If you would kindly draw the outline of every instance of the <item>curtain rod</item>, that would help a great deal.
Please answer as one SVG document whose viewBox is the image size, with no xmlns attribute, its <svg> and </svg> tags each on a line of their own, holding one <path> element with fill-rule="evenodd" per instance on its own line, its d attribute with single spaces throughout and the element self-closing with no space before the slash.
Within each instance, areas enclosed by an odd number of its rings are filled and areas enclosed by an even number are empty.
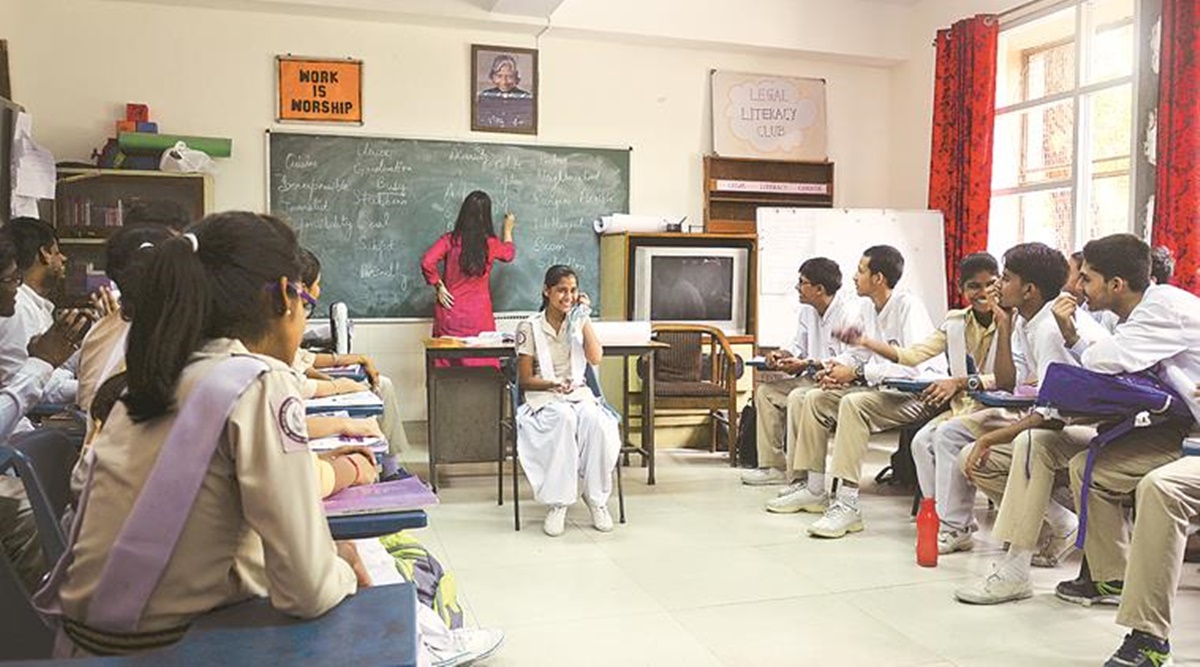
<svg viewBox="0 0 1200 667">
<path fill-rule="evenodd" d="M 1054 8 L 1060 5 L 1074 4 L 1069 0 L 1030 0 L 1021 4 L 996 14 L 997 18 L 1002 22 L 1012 20 L 1016 15 L 1031 14 Z"/>
</svg>

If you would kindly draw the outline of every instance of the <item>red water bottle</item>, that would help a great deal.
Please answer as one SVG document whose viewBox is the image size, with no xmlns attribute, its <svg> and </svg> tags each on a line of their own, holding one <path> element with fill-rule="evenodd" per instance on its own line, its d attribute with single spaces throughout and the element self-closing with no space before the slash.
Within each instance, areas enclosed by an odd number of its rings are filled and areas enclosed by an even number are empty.
<svg viewBox="0 0 1200 667">
<path fill-rule="evenodd" d="M 936 567 L 938 559 L 938 535 L 940 522 L 936 512 L 936 501 L 932 498 L 921 499 L 920 509 L 916 519 L 917 529 L 917 538 L 916 553 L 918 565 L 925 567 Z"/>
</svg>

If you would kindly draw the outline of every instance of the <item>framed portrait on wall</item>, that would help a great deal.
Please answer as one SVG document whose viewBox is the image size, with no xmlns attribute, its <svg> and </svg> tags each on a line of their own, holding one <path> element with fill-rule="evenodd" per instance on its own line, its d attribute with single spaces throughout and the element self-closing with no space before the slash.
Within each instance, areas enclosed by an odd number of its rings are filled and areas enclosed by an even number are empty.
<svg viewBox="0 0 1200 667">
<path fill-rule="evenodd" d="M 537 134 L 538 64 L 536 49 L 483 45 L 472 45 L 471 58 L 472 65 L 471 86 L 471 130 L 476 131 Z"/>
</svg>

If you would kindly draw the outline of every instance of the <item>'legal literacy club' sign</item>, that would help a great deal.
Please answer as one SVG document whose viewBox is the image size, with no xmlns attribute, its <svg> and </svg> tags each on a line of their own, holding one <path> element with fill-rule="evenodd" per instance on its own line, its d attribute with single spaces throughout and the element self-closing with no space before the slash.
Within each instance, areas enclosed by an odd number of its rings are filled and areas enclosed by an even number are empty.
<svg viewBox="0 0 1200 667">
<path fill-rule="evenodd" d="M 278 74 L 279 104 L 277 119 L 283 121 L 305 121 L 362 123 L 362 61 L 345 59 L 325 59 L 278 56 L 277 60 Z"/>
<path fill-rule="evenodd" d="M 812 161 L 827 160 L 826 136 L 825 81 L 820 79 L 747 74 L 713 70 L 712 78 L 713 151 L 720 156 Z"/>
</svg>

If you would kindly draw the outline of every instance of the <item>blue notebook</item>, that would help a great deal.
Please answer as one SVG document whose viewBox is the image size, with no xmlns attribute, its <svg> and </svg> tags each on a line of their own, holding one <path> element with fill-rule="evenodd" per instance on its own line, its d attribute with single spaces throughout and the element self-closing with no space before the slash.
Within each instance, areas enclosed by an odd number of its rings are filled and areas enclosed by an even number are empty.
<svg viewBox="0 0 1200 667">
<path fill-rule="evenodd" d="M 926 380 L 902 378 L 884 378 L 881 382 L 882 386 L 897 391 L 908 393 L 920 393 L 933 384 L 934 380 Z"/>
<path fill-rule="evenodd" d="M 334 413 L 345 414 L 351 417 L 364 417 L 377 416 L 383 414 L 383 402 L 377 395 L 369 391 L 365 391 L 318 398 L 314 398 L 306 400 L 306 411 L 308 415 Z"/>
<path fill-rule="evenodd" d="M 986 391 L 973 393 L 972 396 L 986 407 L 1014 408 L 1016 409 L 1033 407 L 1036 401 L 1036 397 L 1030 396 L 1019 396 L 1003 391 Z"/>
</svg>

